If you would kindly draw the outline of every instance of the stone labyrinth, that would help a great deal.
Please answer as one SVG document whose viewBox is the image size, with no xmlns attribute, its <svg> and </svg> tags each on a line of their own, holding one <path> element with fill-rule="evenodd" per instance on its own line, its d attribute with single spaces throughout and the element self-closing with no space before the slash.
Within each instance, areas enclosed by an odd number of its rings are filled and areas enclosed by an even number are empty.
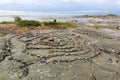
<svg viewBox="0 0 120 80">
<path fill-rule="evenodd" d="M 36 57 L 41 59 L 41 62 L 43 59 L 43 62 L 48 63 L 52 62 L 53 63 L 70 62 L 78 60 L 82 60 L 82 59 L 86 60 L 97 56 L 101 53 L 100 52 L 97 48 L 98 47 L 94 46 L 96 47 L 89 45 L 90 42 L 84 39 L 80 34 L 76 34 L 71 32 L 72 33 L 59 32 L 56 32 L 52 33 L 40 33 L 28 34 L 21 36 L 18 38 L 20 42 L 22 42 L 24 45 L 23 53 L 28 55 Z"/>
<path fill-rule="evenodd" d="M 14 67 L 10 67 L 11 70 L 7 73 L 9 73 L 9 78 L 15 78 L 16 76 L 14 72 L 18 73 L 17 74 L 17 78 L 15 79 L 20 79 L 20 80 L 28 76 L 29 72 L 29 67 L 33 65 L 39 61 L 40 63 L 47 64 L 55 64 L 70 63 L 72 62 L 85 60 L 86 61 L 90 61 L 95 58 L 101 56 L 102 52 L 106 52 L 101 48 L 94 44 L 91 43 L 93 42 L 79 33 L 77 33 L 74 31 L 68 31 L 70 32 L 64 31 L 59 31 L 43 32 L 39 31 L 41 32 L 35 32 L 29 33 L 22 35 L 19 36 L 17 35 L 10 36 L 6 38 L 4 38 L 3 48 L 0 55 L 0 63 L 5 62 L 5 59 L 9 60 L 8 65 L 15 65 Z"/>
</svg>

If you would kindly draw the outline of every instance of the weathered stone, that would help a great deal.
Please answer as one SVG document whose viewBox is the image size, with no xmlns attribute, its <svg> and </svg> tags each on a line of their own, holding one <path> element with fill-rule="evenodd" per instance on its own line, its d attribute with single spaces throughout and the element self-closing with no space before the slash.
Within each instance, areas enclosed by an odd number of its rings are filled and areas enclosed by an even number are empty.
<svg viewBox="0 0 120 80">
<path fill-rule="evenodd" d="M 23 35 L 10 36 L 10 35 L 6 37 L 6 39 L 5 43 L 0 43 L 0 80 L 119 80 L 120 78 L 120 60 L 119 62 L 120 56 L 120 44 L 119 40 L 114 38 L 109 38 L 107 35 L 109 34 L 105 34 L 101 32 L 95 30 L 79 28 L 79 29 L 66 30 L 62 31 L 63 30 L 56 32 L 48 31 L 28 33 Z"/>
</svg>

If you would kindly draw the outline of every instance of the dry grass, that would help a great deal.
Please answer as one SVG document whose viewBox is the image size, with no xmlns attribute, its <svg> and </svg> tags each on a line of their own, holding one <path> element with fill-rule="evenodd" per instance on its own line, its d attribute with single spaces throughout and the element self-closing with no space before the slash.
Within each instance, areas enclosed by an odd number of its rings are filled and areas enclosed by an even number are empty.
<svg viewBox="0 0 120 80">
<path fill-rule="evenodd" d="M 109 26 L 105 26 L 95 25 L 91 25 L 93 26 L 88 26 L 96 29 L 104 29 L 104 28 L 108 29 L 117 30 L 115 27 Z"/>
<path fill-rule="evenodd" d="M 16 34 L 22 34 L 34 31 L 43 30 L 49 30 L 54 29 L 49 26 L 39 26 L 41 27 L 31 28 L 26 27 L 20 28 L 16 28 L 18 29 L 14 30 Z"/>
<path fill-rule="evenodd" d="M 6 31 L 10 30 L 14 31 L 14 33 L 18 34 L 22 34 L 27 33 L 33 31 L 42 30 L 46 30 L 53 29 L 49 26 L 44 26 L 33 28 L 32 29 L 27 27 L 18 27 L 14 24 L 0 24 L 0 35 L 6 35 Z"/>
<path fill-rule="evenodd" d="M 54 29 L 49 26 L 40 26 L 42 27 L 38 27 L 33 30 L 47 30 Z"/>
<path fill-rule="evenodd" d="M 16 25 L 14 24 L 0 24 L 0 30 L 4 29 L 5 30 L 10 29 L 14 29 Z"/>
<path fill-rule="evenodd" d="M 77 27 L 77 24 L 73 22 L 70 22 L 66 23 L 59 23 L 56 25 L 52 25 L 54 26 L 48 25 L 49 26 L 45 25 L 32 28 L 26 27 L 19 27 L 15 24 L 0 24 L 0 33 L 1 35 L 5 35 L 9 33 L 6 32 L 10 30 L 11 31 L 12 31 L 17 34 L 22 34 L 34 31 L 43 30 L 47 30 L 56 29 L 60 29 L 73 28 Z"/>
<path fill-rule="evenodd" d="M 29 28 L 17 28 L 17 29 L 13 31 L 17 34 L 23 34 L 31 31 L 30 30 Z"/>
</svg>

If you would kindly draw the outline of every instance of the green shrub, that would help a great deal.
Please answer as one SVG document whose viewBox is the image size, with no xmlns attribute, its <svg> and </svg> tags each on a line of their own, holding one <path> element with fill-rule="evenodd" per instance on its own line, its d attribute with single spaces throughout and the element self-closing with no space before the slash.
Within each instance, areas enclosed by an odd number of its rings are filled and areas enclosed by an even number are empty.
<svg viewBox="0 0 120 80">
<path fill-rule="evenodd" d="M 15 18 L 14 16 L 15 22 L 17 22 L 23 20 L 18 16 L 16 16 Z"/>
<path fill-rule="evenodd" d="M 18 26 L 23 27 L 35 27 L 40 26 L 42 25 L 38 22 L 40 21 L 30 20 L 22 20 L 18 22 Z"/>
<path fill-rule="evenodd" d="M 55 25 L 53 26 L 60 24 L 57 22 L 44 22 L 42 23 L 46 26 L 52 26 Z"/>
</svg>

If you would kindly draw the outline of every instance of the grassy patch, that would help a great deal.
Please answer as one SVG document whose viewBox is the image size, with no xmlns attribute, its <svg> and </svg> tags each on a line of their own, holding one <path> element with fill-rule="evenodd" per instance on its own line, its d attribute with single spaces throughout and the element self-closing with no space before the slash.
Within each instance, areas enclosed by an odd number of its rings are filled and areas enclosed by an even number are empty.
<svg viewBox="0 0 120 80">
<path fill-rule="evenodd" d="M 60 29 L 73 28 L 75 28 L 79 26 L 74 22 L 43 22 L 43 25 L 46 26 L 50 26 L 51 28 Z"/>
<path fill-rule="evenodd" d="M 14 22 L 4 21 L 0 23 L 1 24 L 16 24 L 16 22 Z"/>
</svg>

